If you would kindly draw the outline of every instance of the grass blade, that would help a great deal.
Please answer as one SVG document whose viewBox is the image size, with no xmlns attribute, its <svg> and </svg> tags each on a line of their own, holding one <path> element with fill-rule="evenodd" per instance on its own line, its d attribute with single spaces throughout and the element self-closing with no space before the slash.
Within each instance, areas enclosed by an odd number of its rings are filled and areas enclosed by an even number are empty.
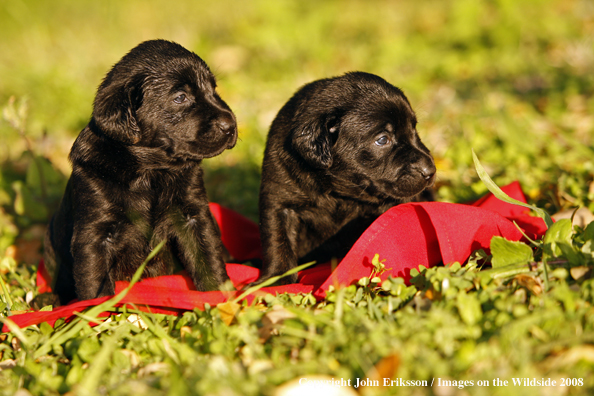
<svg viewBox="0 0 594 396">
<path fill-rule="evenodd" d="M 253 286 L 249 288 L 243 293 L 232 301 L 236 303 L 240 301 L 250 294 L 254 293 L 264 287 L 270 286 L 276 282 L 280 279 L 289 275 L 291 275 L 311 266 L 317 262 L 313 261 L 308 263 L 296 267 L 279 276 L 272 277 L 261 283 L 257 285 Z"/>
<path fill-rule="evenodd" d="M 117 346 L 118 341 L 125 328 L 121 327 L 111 336 L 104 341 L 102 347 L 94 358 L 89 368 L 79 384 L 77 390 L 77 394 L 82 395 L 93 395 L 98 394 L 97 390 L 100 384 L 101 377 L 107 369 L 109 365 L 110 359 Z"/>
<path fill-rule="evenodd" d="M 45 355 L 51 350 L 53 345 L 59 345 L 65 342 L 76 334 L 88 323 L 90 318 L 94 319 L 101 313 L 110 310 L 123 299 L 128 292 L 140 278 L 147 264 L 163 247 L 166 241 L 163 241 L 155 247 L 136 271 L 127 287 L 115 296 L 109 300 L 85 311 L 85 320 L 76 319 L 68 326 L 57 332 L 35 352 L 35 358 Z M 98 318 L 96 323 L 100 323 L 103 321 Z"/>
<path fill-rule="evenodd" d="M 27 349 L 31 347 L 32 343 L 29 338 L 25 335 L 21 328 L 16 325 L 12 320 L 8 318 L 4 318 L 0 317 L 0 322 L 3 322 L 16 337 L 20 340 L 22 345 L 24 345 Z"/>
<path fill-rule="evenodd" d="M 9 313 L 13 304 L 13 301 L 11 297 L 2 275 L 0 275 L 0 283 L 7 306 Z"/>
<path fill-rule="evenodd" d="M 547 227 L 550 228 L 553 223 L 552 218 L 541 208 L 521 202 L 510 197 L 501 190 L 493 181 L 484 169 L 474 151 L 472 150 L 473 159 L 478 176 L 483 182 L 491 193 L 497 198 L 508 203 L 525 207 L 530 209 L 537 213 L 544 221 Z"/>
</svg>

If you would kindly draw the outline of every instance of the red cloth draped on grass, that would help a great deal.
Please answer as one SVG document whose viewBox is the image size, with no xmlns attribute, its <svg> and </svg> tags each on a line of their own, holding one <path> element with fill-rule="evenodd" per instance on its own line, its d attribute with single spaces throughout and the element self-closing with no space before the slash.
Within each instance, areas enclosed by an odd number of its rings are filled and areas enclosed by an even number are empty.
<svg viewBox="0 0 594 396">
<path fill-rule="evenodd" d="M 531 238 L 544 233 L 547 229 L 541 218 L 529 216 L 526 208 L 505 203 L 489 194 L 471 205 L 434 202 L 402 204 L 392 208 L 376 220 L 363 234 L 332 272 L 330 263 L 320 264 L 300 272 L 298 284 L 264 288 L 256 293 L 312 293 L 318 299 L 323 299 L 330 285 L 349 285 L 370 274 L 373 268 L 371 261 L 376 253 L 389 269 L 382 276 L 383 280 L 390 275 L 410 280 L 410 270 L 420 266 L 431 267 L 442 263 L 465 262 L 473 250 L 482 249 L 488 250 L 492 236 L 501 236 L 514 241 L 522 239 L 522 234 L 511 221 L 516 222 Z M 118 306 L 133 304 L 147 308 L 152 312 L 174 314 L 196 308 L 202 309 L 207 302 L 212 306 L 234 298 L 242 292 L 200 292 L 193 290 L 193 282 L 183 274 L 144 279 L 135 284 Z M 231 254 L 239 261 L 260 257 L 260 244 L 258 226 L 239 214 L 216 204 L 211 204 L 211 210 L 220 227 L 223 242 Z M 96 299 L 72 303 L 47 312 L 34 312 L 14 315 L 9 318 L 21 327 L 48 321 L 51 325 L 59 318 L 71 319 L 74 313 L 108 300 L 110 296 Z M 227 264 L 227 271 L 236 288 L 258 279 L 259 269 L 239 264 Z M 503 188 L 508 195 L 522 202 L 526 202 L 519 183 L 515 182 Z M 49 280 L 42 262 L 38 274 L 39 292 L 49 291 Z M 128 282 L 116 282 L 116 294 L 127 286 Z M 2 331 L 9 331 L 5 324 Z"/>
</svg>

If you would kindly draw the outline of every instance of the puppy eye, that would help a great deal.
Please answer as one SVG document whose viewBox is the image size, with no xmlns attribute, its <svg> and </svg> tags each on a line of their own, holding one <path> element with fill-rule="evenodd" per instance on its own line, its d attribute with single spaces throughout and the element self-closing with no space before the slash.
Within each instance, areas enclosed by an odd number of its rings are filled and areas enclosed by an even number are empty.
<svg viewBox="0 0 594 396">
<path fill-rule="evenodd" d="M 376 138 L 375 144 L 378 146 L 384 146 L 390 143 L 390 139 L 388 136 L 384 135 L 382 135 L 382 136 L 377 139 Z"/>
<path fill-rule="evenodd" d="M 176 97 L 175 97 L 173 101 L 178 104 L 180 104 L 186 101 L 187 99 L 186 95 L 185 94 L 181 94 Z"/>
</svg>

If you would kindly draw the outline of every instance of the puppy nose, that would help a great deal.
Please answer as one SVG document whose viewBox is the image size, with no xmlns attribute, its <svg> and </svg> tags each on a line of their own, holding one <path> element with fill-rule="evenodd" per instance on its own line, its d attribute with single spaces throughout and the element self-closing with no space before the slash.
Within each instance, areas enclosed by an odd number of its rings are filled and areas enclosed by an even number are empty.
<svg viewBox="0 0 594 396">
<path fill-rule="evenodd" d="M 425 159 L 425 160 L 420 162 L 417 166 L 417 169 L 420 173 L 423 178 L 428 181 L 435 175 L 436 171 L 435 165 L 433 161 L 429 159 Z"/>
<path fill-rule="evenodd" d="M 231 135 L 235 133 L 236 128 L 236 124 L 234 119 L 229 116 L 225 116 L 220 118 L 217 122 L 217 124 L 221 131 L 227 135 Z"/>
</svg>

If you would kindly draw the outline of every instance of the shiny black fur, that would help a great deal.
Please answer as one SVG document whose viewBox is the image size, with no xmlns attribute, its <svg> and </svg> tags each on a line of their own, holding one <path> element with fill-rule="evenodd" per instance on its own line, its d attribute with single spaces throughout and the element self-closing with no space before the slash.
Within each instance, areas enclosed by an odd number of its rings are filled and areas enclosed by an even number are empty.
<svg viewBox="0 0 594 396">
<path fill-rule="evenodd" d="M 171 274 L 177 264 L 187 270 L 198 290 L 215 290 L 228 279 L 224 264 L 219 230 L 209 210 L 200 164 L 202 159 L 212 157 L 235 145 L 237 137 L 236 118 L 227 104 L 217 95 L 215 78 L 203 60 L 178 44 L 162 40 L 143 42 L 128 53 L 109 72 L 98 89 L 91 120 L 74 142 L 70 155 L 73 170 L 61 205 L 48 227 L 45 245 L 45 260 L 50 272 L 57 272 L 53 287 L 62 305 L 75 298 L 82 300 L 113 294 L 116 280 L 129 280 L 153 248 L 162 240 L 167 240 L 164 250 L 146 266 L 143 277 Z"/>
<path fill-rule="evenodd" d="M 435 166 L 429 151 L 420 140 L 416 130 L 417 118 L 403 92 L 378 76 L 361 72 L 353 72 L 340 77 L 315 81 L 301 88 L 283 107 L 271 125 L 264 156 L 260 194 L 260 224 L 263 247 L 263 270 L 259 281 L 281 274 L 303 262 L 314 260 L 321 262 L 345 255 L 364 230 L 381 214 L 394 205 L 415 199 L 434 182 Z M 283 283 L 296 282 L 297 275 L 286 278 Z"/>
</svg>

